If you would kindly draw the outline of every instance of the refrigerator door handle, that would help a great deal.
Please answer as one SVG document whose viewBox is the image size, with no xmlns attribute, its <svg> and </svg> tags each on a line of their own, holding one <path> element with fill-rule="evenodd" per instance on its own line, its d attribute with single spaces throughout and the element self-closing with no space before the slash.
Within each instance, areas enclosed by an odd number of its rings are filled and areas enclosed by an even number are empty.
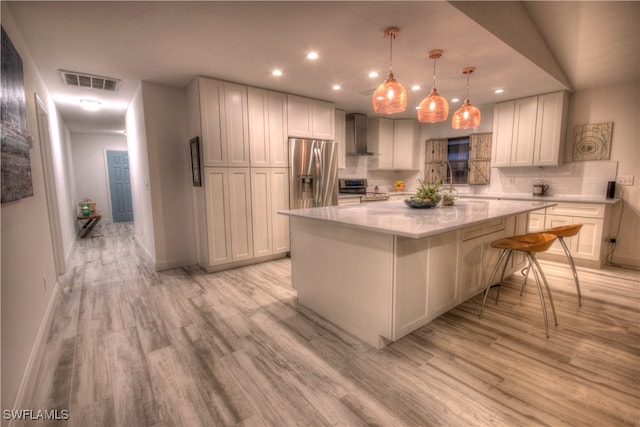
<svg viewBox="0 0 640 427">
<path fill-rule="evenodd" d="M 316 176 L 314 186 L 315 184 L 315 200 L 317 206 L 322 206 L 322 200 L 323 198 L 321 193 L 324 186 L 324 175 L 322 153 L 320 147 L 314 147 L 313 152 L 315 163 L 315 172 Z"/>
</svg>

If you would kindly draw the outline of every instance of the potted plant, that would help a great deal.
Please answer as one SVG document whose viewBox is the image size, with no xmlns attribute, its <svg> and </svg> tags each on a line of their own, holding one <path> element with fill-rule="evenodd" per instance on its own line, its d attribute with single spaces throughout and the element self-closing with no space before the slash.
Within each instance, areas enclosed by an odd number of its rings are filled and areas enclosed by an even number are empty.
<svg viewBox="0 0 640 427">
<path fill-rule="evenodd" d="M 441 183 L 439 180 L 435 183 L 428 183 L 422 179 L 418 179 L 419 186 L 417 187 L 415 196 L 405 200 L 405 204 L 414 208 L 431 208 L 436 207 L 442 198 L 440 194 Z"/>
</svg>

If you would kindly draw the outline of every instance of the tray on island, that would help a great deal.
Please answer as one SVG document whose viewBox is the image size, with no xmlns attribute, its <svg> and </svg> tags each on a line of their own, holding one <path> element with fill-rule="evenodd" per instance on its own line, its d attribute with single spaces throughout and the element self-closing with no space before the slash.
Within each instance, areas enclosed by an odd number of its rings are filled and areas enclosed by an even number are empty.
<svg viewBox="0 0 640 427">
<path fill-rule="evenodd" d="M 412 208 L 436 208 L 440 201 L 425 201 L 419 202 L 412 199 L 405 199 L 404 202 L 406 205 Z"/>
</svg>

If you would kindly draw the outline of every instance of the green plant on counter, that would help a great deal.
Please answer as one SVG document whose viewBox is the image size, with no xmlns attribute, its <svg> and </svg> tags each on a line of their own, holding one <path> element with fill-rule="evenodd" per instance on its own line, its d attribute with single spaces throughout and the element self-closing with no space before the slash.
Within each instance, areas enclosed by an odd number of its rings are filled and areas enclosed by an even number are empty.
<svg viewBox="0 0 640 427">
<path fill-rule="evenodd" d="M 452 206 L 454 203 L 456 197 L 455 194 L 449 193 L 442 195 L 442 205 L 445 206 Z"/>
<path fill-rule="evenodd" d="M 439 202 L 441 199 L 440 191 L 441 187 L 441 181 L 437 181 L 436 183 L 428 183 L 422 179 L 418 179 L 419 186 L 417 188 L 415 196 L 412 197 L 413 200 L 417 202 Z"/>
</svg>

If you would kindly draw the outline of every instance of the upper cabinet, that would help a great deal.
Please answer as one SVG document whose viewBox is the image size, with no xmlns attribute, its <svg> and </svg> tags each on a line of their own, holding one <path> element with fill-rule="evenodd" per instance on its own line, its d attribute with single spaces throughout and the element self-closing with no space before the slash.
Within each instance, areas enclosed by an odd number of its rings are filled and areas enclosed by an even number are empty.
<svg viewBox="0 0 640 427">
<path fill-rule="evenodd" d="M 345 111 L 335 109 L 335 142 L 337 143 L 338 153 L 338 162 L 337 169 L 345 169 L 346 155 L 345 138 L 346 140 L 346 130 L 345 125 L 346 115 Z"/>
<path fill-rule="evenodd" d="M 328 140 L 334 140 L 335 136 L 335 117 L 334 104 L 327 102 L 291 95 L 287 95 L 288 135 L 292 137 L 308 138 Z"/>
<path fill-rule="evenodd" d="M 370 118 L 368 121 L 368 133 L 369 149 L 375 153 L 373 157 L 369 162 L 369 169 L 394 170 L 419 170 L 419 154 L 420 152 L 419 141 L 420 130 L 415 120 L 411 119 L 401 119 L 395 120 L 384 118 Z"/>
<path fill-rule="evenodd" d="M 256 88 L 248 87 L 248 96 L 249 131 L 250 163 L 251 167 L 288 167 L 287 129 L 287 103 L 286 94 Z"/>
<path fill-rule="evenodd" d="M 247 97 L 247 87 L 231 83 L 199 77 L 190 86 L 188 93 L 197 97 L 199 106 L 199 122 L 202 140 L 202 156 L 203 166 L 249 166 L 249 141 Z"/>
<path fill-rule="evenodd" d="M 494 138 L 491 167 L 555 166 L 562 165 L 562 144 L 565 133 L 566 116 L 568 109 L 568 92 L 559 92 L 495 104 L 493 130 Z"/>
</svg>

